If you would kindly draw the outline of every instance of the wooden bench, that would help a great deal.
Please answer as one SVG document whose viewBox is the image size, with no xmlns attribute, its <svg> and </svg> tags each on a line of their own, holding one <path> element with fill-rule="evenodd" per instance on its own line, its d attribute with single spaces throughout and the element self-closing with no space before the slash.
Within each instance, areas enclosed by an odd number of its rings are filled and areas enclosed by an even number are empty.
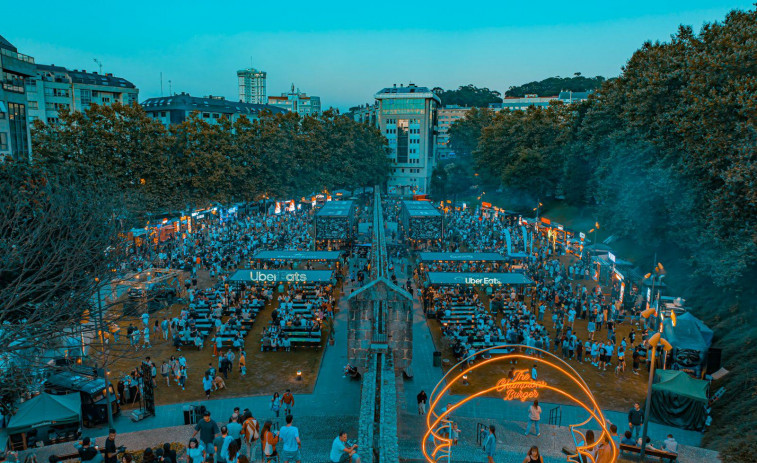
<svg viewBox="0 0 757 463">
<path fill-rule="evenodd" d="M 672 462 L 677 461 L 677 454 L 665 450 L 657 449 L 645 449 L 645 456 L 659 458 L 662 460 L 667 460 L 672 463 Z M 632 453 L 640 454 L 641 450 L 640 446 L 633 446 L 624 444 L 620 444 L 619 448 L 621 453 L 625 452 Z"/>
</svg>

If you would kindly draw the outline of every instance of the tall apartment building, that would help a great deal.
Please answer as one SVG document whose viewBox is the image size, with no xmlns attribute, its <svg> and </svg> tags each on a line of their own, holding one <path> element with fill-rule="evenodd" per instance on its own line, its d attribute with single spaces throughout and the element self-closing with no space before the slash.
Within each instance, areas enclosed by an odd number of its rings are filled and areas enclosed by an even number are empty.
<svg viewBox="0 0 757 463">
<path fill-rule="evenodd" d="M 442 160 L 453 158 L 456 156 L 449 144 L 449 129 L 454 122 L 465 117 L 466 113 L 472 108 L 455 105 L 449 105 L 438 109 L 438 125 L 437 148 L 437 159 Z"/>
<path fill-rule="evenodd" d="M 239 86 L 239 101 L 246 103 L 257 104 L 266 104 L 267 100 L 266 85 L 267 73 L 253 68 L 250 68 L 237 71 Z"/>
<path fill-rule="evenodd" d="M 7 155 L 17 159 L 29 157 L 31 153 L 30 131 L 27 119 L 27 104 L 25 80 L 35 75 L 35 63 L 32 57 L 18 53 L 18 49 L 0 35 L 0 160 Z"/>
<path fill-rule="evenodd" d="M 294 84 L 292 84 L 290 92 L 281 94 L 281 96 L 269 96 L 267 101 L 269 105 L 278 107 L 290 112 L 294 112 L 303 115 L 316 115 L 321 113 L 321 101 L 319 96 L 309 96 L 298 89 L 295 90 Z"/>
<path fill-rule="evenodd" d="M 48 124 L 55 124 L 59 119 L 59 112 L 64 109 L 70 111 L 85 111 L 93 104 L 108 106 L 115 103 L 127 105 L 137 102 L 139 91 L 134 84 L 123 78 L 117 77 L 110 73 L 101 74 L 84 70 L 69 70 L 61 66 L 49 65 L 37 65 L 34 77 L 26 79 L 26 91 L 29 109 L 28 113 L 30 123 L 38 119 Z"/>
<path fill-rule="evenodd" d="M 221 118 L 231 119 L 232 122 L 243 115 L 252 120 L 257 119 L 262 111 L 266 110 L 276 113 L 286 113 L 283 109 L 273 106 L 229 101 L 222 97 L 210 96 L 204 98 L 191 96 L 185 92 L 168 97 L 151 98 L 144 101 L 142 105 L 148 115 L 153 118 L 158 120 L 167 127 L 173 124 L 179 124 L 186 120 L 193 112 L 198 112 L 202 119 L 212 124 Z"/>
<path fill-rule="evenodd" d="M 389 194 L 409 195 L 414 194 L 427 194 L 429 191 L 431 175 L 436 162 L 436 144 L 437 110 L 441 102 L 438 96 L 426 87 L 419 87 L 412 83 L 406 86 L 384 88 L 375 94 L 377 105 L 377 125 L 387 139 L 391 150 L 392 170 L 388 183 Z"/>
</svg>

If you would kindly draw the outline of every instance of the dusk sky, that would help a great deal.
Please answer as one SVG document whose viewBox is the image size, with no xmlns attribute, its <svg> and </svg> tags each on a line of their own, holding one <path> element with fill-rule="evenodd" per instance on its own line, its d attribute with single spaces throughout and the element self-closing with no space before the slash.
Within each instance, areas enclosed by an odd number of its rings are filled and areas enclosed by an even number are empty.
<svg viewBox="0 0 757 463">
<path fill-rule="evenodd" d="M 170 79 L 173 92 L 184 91 L 196 96 L 219 95 L 238 100 L 236 71 L 251 65 L 268 73 L 268 96 L 285 92 L 292 83 L 306 93 L 321 96 L 324 108 L 332 106 L 345 110 L 350 106 L 373 101 L 373 93 L 388 85 L 412 82 L 429 87 L 455 88 L 469 83 L 502 91 L 511 86 L 556 75 L 617 76 L 630 55 L 647 40 L 668 40 L 679 24 L 690 24 L 698 31 L 704 22 L 721 21 L 731 9 L 749 9 L 754 1 L 695 0 L 681 1 L 641 0 L 630 2 L 578 2 L 567 5 L 563 2 L 394 2 L 374 4 L 358 2 L 198 2 L 194 1 L 70 2 L 64 4 L 45 0 L 32 4 L 5 2 L 0 34 L 39 63 L 60 65 L 72 69 L 99 70 L 93 59 L 103 62 L 103 70 L 133 81 L 140 90 L 140 100 L 161 95 L 159 73 L 163 73 L 163 95 L 168 95 Z"/>
</svg>

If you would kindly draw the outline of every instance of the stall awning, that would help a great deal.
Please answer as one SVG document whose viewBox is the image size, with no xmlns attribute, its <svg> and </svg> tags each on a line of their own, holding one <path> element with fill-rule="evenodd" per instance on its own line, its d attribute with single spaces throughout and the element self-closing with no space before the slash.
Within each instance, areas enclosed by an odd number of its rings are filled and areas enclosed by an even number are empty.
<svg viewBox="0 0 757 463">
<path fill-rule="evenodd" d="M 54 395 L 43 392 L 39 395 L 24 403 L 20 406 L 17 413 L 11 417 L 7 427 L 7 432 L 11 434 L 20 432 L 24 432 L 36 427 L 52 424 L 76 423 L 80 420 L 81 400 L 79 393 L 63 395 Z"/>
<path fill-rule="evenodd" d="M 332 276 L 333 272 L 328 270 L 276 270 L 254 269 L 248 269 L 244 270 L 238 270 L 230 277 L 229 281 L 233 282 L 248 283 L 272 283 L 279 282 L 302 283 L 312 282 L 317 283 L 328 283 L 332 281 Z"/>
<path fill-rule="evenodd" d="M 506 260 L 501 254 L 497 253 L 480 252 L 468 253 L 422 252 L 421 252 L 419 255 L 421 262 L 445 261 L 464 262 L 498 262 Z"/>
<path fill-rule="evenodd" d="M 341 254 L 339 251 L 295 251 L 278 250 L 274 251 L 261 251 L 254 255 L 253 259 L 262 260 L 281 260 L 294 261 L 298 260 L 303 261 L 335 261 L 339 259 Z"/>
<path fill-rule="evenodd" d="M 656 382 L 652 386 L 653 391 L 666 391 L 706 403 L 708 399 L 709 382 L 708 381 L 691 378 L 687 373 L 679 370 L 656 370 L 655 375 Z"/>
<path fill-rule="evenodd" d="M 482 272 L 470 273 L 446 272 L 429 272 L 428 275 L 429 284 L 434 285 L 516 285 L 529 285 L 534 283 L 526 275 L 519 273 L 486 273 Z"/>
</svg>

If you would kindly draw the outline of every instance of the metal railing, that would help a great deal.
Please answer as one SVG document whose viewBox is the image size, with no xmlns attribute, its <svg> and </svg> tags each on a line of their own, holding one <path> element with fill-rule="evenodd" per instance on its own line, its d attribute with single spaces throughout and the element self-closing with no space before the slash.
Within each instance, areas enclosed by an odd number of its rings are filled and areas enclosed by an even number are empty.
<svg viewBox="0 0 757 463">
<path fill-rule="evenodd" d="M 561 421 L 562 415 L 560 406 L 558 406 L 551 409 L 549 415 L 549 423 L 550 425 L 560 427 L 561 425 Z"/>
</svg>

